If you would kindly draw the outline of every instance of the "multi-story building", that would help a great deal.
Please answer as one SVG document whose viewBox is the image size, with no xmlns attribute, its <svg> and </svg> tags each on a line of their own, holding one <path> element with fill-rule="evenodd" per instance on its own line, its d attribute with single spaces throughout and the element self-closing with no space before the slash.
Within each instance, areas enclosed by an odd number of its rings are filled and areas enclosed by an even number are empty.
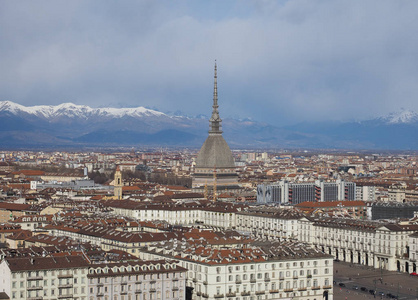
<svg viewBox="0 0 418 300">
<path fill-rule="evenodd" d="M 2 280 L 0 280 L 0 291 L 9 295 L 11 299 L 29 299 L 33 300 L 40 299 L 71 299 L 88 300 L 88 286 L 87 277 L 89 263 L 83 256 L 66 256 L 64 257 L 18 257 L 14 258 L 6 257 L 0 264 L 0 272 Z"/>
<path fill-rule="evenodd" d="M 0 223 L 7 223 L 7 222 L 15 217 L 19 217 L 24 215 L 27 214 L 29 209 L 30 209 L 30 205 L 26 204 L 13 203 L 5 202 L 0 202 Z"/>
<path fill-rule="evenodd" d="M 6 257 L 0 264 L 0 272 L 2 280 L 0 282 L 0 292 L 4 292 L 12 299 L 40 300 L 45 299 L 76 299 L 83 300 L 92 299 L 117 300 L 138 299 L 142 300 L 146 299 L 150 300 L 155 299 L 184 300 L 186 288 L 186 269 L 181 267 L 171 260 L 145 261 L 134 260 L 115 263 L 104 263 L 91 264 L 83 255 L 69 255 L 71 256 L 38 257 Z"/>
<path fill-rule="evenodd" d="M 375 201 L 376 199 L 376 187 L 374 186 L 356 186 L 356 200 L 367 201 Z"/>
<path fill-rule="evenodd" d="M 23 216 L 15 218 L 11 223 L 20 225 L 22 229 L 29 230 L 33 231 L 39 227 L 41 227 L 49 223 L 53 220 L 53 216 L 51 215 L 41 215 L 43 216 L 35 215 L 25 215 L 27 216 Z"/>
<path fill-rule="evenodd" d="M 392 202 L 399 202 L 401 203 L 405 201 L 406 197 L 406 187 L 391 187 L 388 191 L 389 201 Z"/>
<path fill-rule="evenodd" d="M 91 265 L 88 276 L 89 299 L 120 300 L 134 299 L 141 300 L 157 300 L 161 299 L 174 300 L 181 300 L 185 299 L 186 285 L 186 269 L 177 265 L 175 261 L 165 260 L 159 260 L 155 261 L 132 261 L 116 263 L 103 263 Z"/>
<path fill-rule="evenodd" d="M 377 202 L 370 205 L 371 214 L 371 218 L 374 220 L 384 219 L 413 218 L 415 212 L 418 212 L 418 202 L 408 202 L 404 203 L 394 202 Z"/>
<path fill-rule="evenodd" d="M 278 240 L 291 239 L 298 239 L 298 220 L 302 218 L 302 215 L 290 209 L 282 209 L 282 210 L 263 208 L 254 208 L 247 211 L 236 213 L 236 230 L 240 231 L 249 232 L 256 237 L 260 237 L 271 240 L 280 239 Z"/>
<path fill-rule="evenodd" d="M 408 244 L 409 246 L 409 253 L 407 253 L 411 264 L 411 269 L 408 270 L 408 271 L 417 273 L 417 269 L 418 251 L 418 232 L 415 233 L 409 236 Z"/>
<path fill-rule="evenodd" d="M 6 241 L 6 237 L 9 235 L 13 234 L 22 230 L 21 226 L 16 224 L 12 224 L 6 223 L 7 224 L 2 223 L 1 225 L 0 223 L 0 243 L 4 243 Z"/>
<path fill-rule="evenodd" d="M 359 220 L 336 218 L 303 218 L 299 220 L 299 241 L 313 245 L 325 253 L 332 255 L 337 259 L 348 262 L 380 268 L 393 271 L 409 272 L 411 264 L 409 257 L 409 236 L 418 230 L 418 225 L 409 224 L 405 225 Z"/>
<path fill-rule="evenodd" d="M 198 201 L 194 201 L 175 204 L 147 203 L 140 203 L 133 201 L 125 200 L 127 201 L 107 201 L 103 203 L 103 205 L 113 209 L 115 213 L 143 221 L 164 220 L 171 224 L 176 225 L 180 224 L 185 225 L 201 223 L 212 226 L 227 228 L 233 228 L 235 225 L 235 213 L 243 208 L 243 206 L 226 203 L 219 203 L 203 204 Z"/>
<path fill-rule="evenodd" d="M 167 240 L 174 238 L 179 238 L 180 234 L 175 232 L 162 232 L 158 233 L 142 232 L 125 232 L 109 227 L 99 226 L 90 224 L 81 226 L 74 225 L 70 226 L 58 224 L 52 224 L 45 227 L 53 236 L 65 236 L 81 242 L 89 243 L 100 246 L 105 250 L 109 250 L 114 249 L 126 251 L 130 254 L 136 255 L 139 248 L 148 243 Z"/>
<path fill-rule="evenodd" d="M 191 290 L 191 299 L 227 299 L 234 297 L 244 300 L 257 299 L 289 299 L 293 298 L 304 299 L 322 298 L 328 294 L 328 299 L 332 299 L 332 275 L 333 263 L 332 256 L 324 254 L 304 244 L 288 242 L 278 242 L 274 243 L 266 242 L 243 248 L 229 249 L 216 249 L 209 246 L 194 246 L 185 242 L 167 242 L 160 244 L 154 244 L 142 249 L 140 257 L 144 259 L 165 259 L 170 258 L 178 260 L 180 265 L 188 269 L 186 286 Z"/>
<path fill-rule="evenodd" d="M 259 185 L 257 189 L 257 203 L 266 204 L 272 203 L 275 204 L 296 204 L 307 201 L 313 202 L 353 200 L 355 200 L 355 183 L 351 182 L 347 182 L 339 179 L 334 182 L 325 182 L 321 180 L 318 180 L 314 182 L 306 183 L 295 183 L 282 180 L 275 184 Z"/>
</svg>

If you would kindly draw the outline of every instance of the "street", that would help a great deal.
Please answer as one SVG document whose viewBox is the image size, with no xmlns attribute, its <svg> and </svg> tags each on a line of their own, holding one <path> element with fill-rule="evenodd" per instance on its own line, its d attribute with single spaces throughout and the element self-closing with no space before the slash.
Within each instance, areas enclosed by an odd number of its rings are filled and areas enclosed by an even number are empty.
<svg viewBox="0 0 418 300">
<path fill-rule="evenodd" d="M 394 300 L 397 295 L 400 299 L 409 300 L 418 300 L 418 277 L 403 273 L 386 271 L 344 262 L 334 262 L 334 300 L 365 299 L 390 299 L 392 294 Z M 375 291 L 375 294 L 371 294 L 369 290 Z"/>
</svg>

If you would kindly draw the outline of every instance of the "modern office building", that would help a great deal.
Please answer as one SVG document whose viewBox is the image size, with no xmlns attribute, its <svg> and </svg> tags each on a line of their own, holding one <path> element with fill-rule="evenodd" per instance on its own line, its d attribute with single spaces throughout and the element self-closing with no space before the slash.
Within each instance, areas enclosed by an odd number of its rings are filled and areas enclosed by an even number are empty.
<svg viewBox="0 0 418 300">
<path fill-rule="evenodd" d="M 355 200 L 356 192 L 356 188 L 355 183 L 339 179 L 332 182 L 325 182 L 321 180 L 318 180 L 314 182 L 304 183 L 295 183 L 284 180 L 274 184 L 263 185 L 259 185 L 257 189 L 257 203 L 264 204 L 298 204 L 306 201 L 315 202 L 353 200 Z"/>
</svg>

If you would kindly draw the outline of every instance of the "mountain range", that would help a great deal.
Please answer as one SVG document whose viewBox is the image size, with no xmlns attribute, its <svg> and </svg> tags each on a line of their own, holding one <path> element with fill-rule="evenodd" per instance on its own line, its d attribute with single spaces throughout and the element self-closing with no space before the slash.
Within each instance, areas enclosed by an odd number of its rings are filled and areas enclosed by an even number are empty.
<svg viewBox="0 0 418 300">
<path fill-rule="evenodd" d="M 66 103 L 55 106 L 25 106 L 9 101 L 0 101 L 0 148 L 53 148 L 106 147 L 129 146 L 135 147 L 154 146 L 200 147 L 207 136 L 209 126 L 208 119 L 201 116 L 195 117 L 174 116 L 142 107 L 132 108 L 92 108 L 88 106 Z M 223 119 L 224 137 L 232 148 L 306 148 L 373 149 L 418 150 L 418 114 L 407 109 L 378 118 L 357 122 L 334 122 L 328 121 L 312 123 L 306 122 L 284 127 L 278 127 L 248 119 L 242 120 L 227 118 Z"/>
</svg>

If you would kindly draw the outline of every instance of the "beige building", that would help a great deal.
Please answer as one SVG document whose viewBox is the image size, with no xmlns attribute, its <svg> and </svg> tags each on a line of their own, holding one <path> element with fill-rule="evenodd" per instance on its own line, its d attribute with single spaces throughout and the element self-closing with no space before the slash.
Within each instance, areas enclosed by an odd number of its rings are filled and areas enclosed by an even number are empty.
<svg viewBox="0 0 418 300">
<path fill-rule="evenodd" d="M 347 262 L 365 265 L 380 269 L 380 268 L 391 271 L 411 272 L 412 266 L 409 258 L 410 240 L 410 236 L 418 230 L 418 225 L 410 224 L 404 225 L 336 218 L 304 218 L 299 221 L 300 225 L 298 240 L 313 245 L 325 253 L 332 255 L 337 259 Z"/>
<path fill-rule="evenodd" d="M 67 256 L 65 257 L 31 257 L 5 258 L 0 264 L 0 272 L 2 280 L 0 280 L 0 292 L 5 292 L 12 299 L 29 299 L 33 300 L 38 299 L 71 299 L 88 300 L 88 284 L 87 280 L 88 266 L 88 262 L 81 256 Z"/>
<path fill-rule="evenodd" d="M 170 300 L 184 300 L 186 293 L 186 269 L 177 265 L 175 261 L 163 260 L 155 261 L 134 261 L 115 263 L 103 263 L 92 265 L 87 276 L 89 281 L 89 299 L 120 300 L 124 299 L 139 300 L 146 300 L 144 299 L 155 300 L 163 299 Z"/>
<path fill-rule="evenodd" d="M 240 299 L 244 300 L 257 299 L 321 299 L 327 294 L 329 299 L 333 299 L 333 292 L 332 277 L 333 263 L 332 256 L 323 254 L 305 245 L 290 243 L 268 243 L 263 245 L 232 249 L 215 249 L 208 246 L 196 246 L 190 245 L 185 242 L 173 243 L 168 242 L 164 244 L 153 244 L 141 250 L 140 257 L 144 259 L 161 259 L 174 258 L 178 260 L 180 265 L 188 269 L 186 286 L 192 290 L 192 299 Z"/>
</svg>

